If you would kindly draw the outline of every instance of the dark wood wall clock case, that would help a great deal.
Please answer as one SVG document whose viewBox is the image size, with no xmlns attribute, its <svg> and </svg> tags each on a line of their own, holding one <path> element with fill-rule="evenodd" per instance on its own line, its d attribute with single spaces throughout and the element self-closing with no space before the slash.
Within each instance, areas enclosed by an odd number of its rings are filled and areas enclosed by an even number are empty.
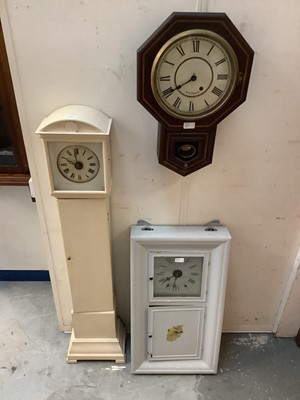
<svg viewBox="0 0 300 400">
<path fill-rule="evenodd" d="M 211 163 L 212 159 L 217 124 L 219 123 L 246 100 L 247 93 L 254 53 L 239 31 L 230 20 L 225 13 L 204 13 L 174 12 L 167 19 L 146 41 L 137 51 L 137 99 L 153 117 L 159 122 L 158 137 L 158 157 L 159 163 L 183 176 L 187 175 Z"/>
</svg>

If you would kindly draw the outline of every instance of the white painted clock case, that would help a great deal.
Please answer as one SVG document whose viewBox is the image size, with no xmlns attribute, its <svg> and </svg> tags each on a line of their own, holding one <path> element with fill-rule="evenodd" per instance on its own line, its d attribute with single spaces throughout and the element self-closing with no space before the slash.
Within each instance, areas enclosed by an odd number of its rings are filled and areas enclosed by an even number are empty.
<svg viewBox="0 0 300 400">
<path fill-rule="evenodd" d="M 112 120 L 100 111 L 88 106 L 78 105 L 69 105 L 56 110 L 42 121 L 36 132 L 43 140 L 44 144 L 52 195 L 57 198 L 57 204 L 59 212 L 72 299 L 72 318 L 73 326 L 67 358 L 69 364 L 78 360 L 114 360 L 121 363 L 125 362 L 125 339 L 126 335 L 124 326 L 116 316 L 112 276 L 110 217 L 110 203 L 109 199 L 111 186 L 110 151 L 110 129 Z M 51 154 L 56 144 L 81 143 L 101 144 L 101 165 L 103 169 L 100 187 L 90 190 L 76 190 L 76 185 L 70 190 L 68 186 L 58 189 L 53 174 L 59 173 Z"/>
<path fill-rule="evenodd" d="M 229 248 L 231 237 L 225 226 L 210 227 L 203 226 L 132 226 L 131 231 L 131 369 L 134 374 L 210 374 L 217 372 L 223 317 L 228 264 Z M 186 303 L 181 301 L 180 306 L 197 307 L 201 305 L 205 310 L 205 317 L 203 325 L 203 334 L 201 346 L 201 358 L 193 359 L 162 360 L 150 361 L 148 354 L 148 318 L 151 305 L 148 300 L 149 277 L 148 262 L 150 252 L 173 252 L 196 253 L 202 250 L 209 253 L 209 262 L 207 278 L 207 292 L 205 302 Z M 179 302 L 170 302 L 168 306 L 179 307 Z"/>
<path fill-rule="evenodd" d="M 73 307 L 72 314 L 73 327 L 67 359 L 69 363 L 79 360 L 114 360 L 121 363 L 125 362 L 125 330 L 120 320 L 116 317 L 113 287 L 110 232 L 110 213 L 109 198 L 104 199 L 58 199 L 58 205 L 63 233 Z"/>
</svg>

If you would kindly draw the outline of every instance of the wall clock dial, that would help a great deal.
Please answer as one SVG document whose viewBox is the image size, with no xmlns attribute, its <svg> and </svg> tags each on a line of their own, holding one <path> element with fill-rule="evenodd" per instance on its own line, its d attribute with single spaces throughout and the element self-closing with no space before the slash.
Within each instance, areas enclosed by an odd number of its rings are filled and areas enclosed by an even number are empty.
<svg viewBox="0 0 300 400">
<path fill-rule="evenodd" d="M 164 22 L 145 42 L 137 51 L 137 100 L 166 128 L 175 130 L 183 129 L 185 121 L 194 121 L 194 126 L 187 129 L 195 130 L 215 126 L 246 100 L 254 52 L 225 13 L 205 13 L 173 12 Z"/>
<path fill-rule="evenodd" d="M 235 54 L 228 42 L 219 35 L 211 31 L 197 29 L 182 32 L 170 39 L 160 50 L 154 60 L 151 73 L 151 87 L 156 100 L 167 113 L 184 120 L 193 120 L 207 116 L 217 110 L 230 96 L 237 82 L 238 70 L 238 62 Z"/>
<path fill-rule="evenodd" d="M 187 297 L 200 297 L 201 295 L 202 274 L 203 268 L 203 257 L 172 257 L 158 256 L 154 258 L 154 297 Z"/>
<path fill-rule="evenodd" d="M 96 177 L 98 173 L 100 168 L 100 164 L 99 160 L 97 156 L 92 150 L 85 146 L 79 145 L 69 145 L 61 150 L 57 157 L 57 166 L 59 171 L 62 176 L 70 181 L 78 183 L 82 183 L 90 181 Z"/>
<path fill-rule="evenodd" d="M 198 253 L 166 253 L 149 252 L 149 286 L 148 290 L 150 302 L 155 304 L 174 303 L 172 304 L 187 303 L 198 301 L 205 301 L 208 265 L 208 254 L 204 252 Z"/>
</svg>

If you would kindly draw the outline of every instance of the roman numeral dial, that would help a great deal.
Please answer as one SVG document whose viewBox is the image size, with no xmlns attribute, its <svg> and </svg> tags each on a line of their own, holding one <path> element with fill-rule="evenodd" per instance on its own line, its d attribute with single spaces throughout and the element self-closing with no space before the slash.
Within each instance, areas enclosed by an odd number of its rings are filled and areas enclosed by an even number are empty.
<svg viewBox="0 0 300 400">
<path fill-rule="evenodd" d="M 183 120 L 195 120 L 203 118 L 217 110 L 228 100 L 236 85 L 238 74 L 238 63 L 234 52 L 229 43 L 216 33 L 204 30 L 196 29 L 182 32 L 169 40 L 160 50 L 154 60 L 151 72 L 151 86 L 153 94 L 158 104 L 169 114 Z"/>
<path fill-rule="evenodd" d="M 154 297 L 201 297 L 203 293 L 202 294 L 203 285 L 204 257 L 200 256 L 170 256 L 166 257 L 162 256 L 154 256 L 154 277 L 150 280 L 153 281 Z"/>
<path fill-rule="evenodd" d="M 63 177 L 68 180 L 77 183 L 81 183 L 88 182 L 94 179 L 98 174 L 100 168 L 100 164 L 99 160 L 97 156 L 92 150 L 87 147 L 80 144 L 76 145 L 72 144 L 62 149 L 59 153 L 57 157 L 57 166 L 58 170 Z"/>
</svg>

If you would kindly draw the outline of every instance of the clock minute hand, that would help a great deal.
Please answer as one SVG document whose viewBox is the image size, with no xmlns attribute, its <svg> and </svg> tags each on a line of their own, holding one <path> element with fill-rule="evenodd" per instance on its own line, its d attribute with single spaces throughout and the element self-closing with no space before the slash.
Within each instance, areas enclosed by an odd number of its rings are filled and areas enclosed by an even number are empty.
<svg viewBox="0 0 300 400">
<path fill-rule="evenodd" d="M 193 74 L 189 80 L 180 85 L 176 86 L 173 90 L 174 91 L 179 89 L 183 87 L 181 86 L 183 86 L 192 81 L 196 81 L 197 77 L 194 73 Z"/>
<path fill-rule="evenodd" d="M 75 163 L 67 158 L 65 157 L 60 157 L 66 160 L 71 164 L 74 165 Z"/>
</svg>

